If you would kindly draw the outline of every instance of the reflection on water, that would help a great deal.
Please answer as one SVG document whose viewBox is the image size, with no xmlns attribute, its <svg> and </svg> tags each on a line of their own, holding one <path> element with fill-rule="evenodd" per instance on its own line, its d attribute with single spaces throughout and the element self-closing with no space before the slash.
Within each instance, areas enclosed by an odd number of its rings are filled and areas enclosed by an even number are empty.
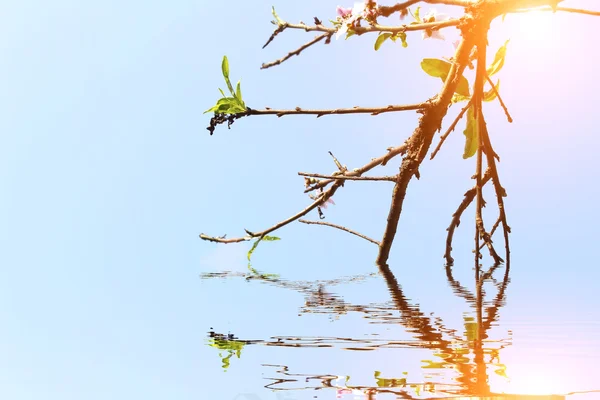
<svg viewBox="0 0 600 400">
<path fill-rule="evenodd" d="M 411 334 L 412 338 L 395 340 L 374 335 L 367 337 L 291 336 L 275 336 L 258 340 L 246 340 L 231 333 L 216 332 L 211 327 L 207 341 L 209 345 L 219 350 L 224 370 L 230 369 L 232 357 L 240 357 L 245 346 L 265 346 L 307 348 L 336 348 L 353 352 L 374 352 L 389 349 L 427 349 L 432 356 L 421 360 L 420 368 L 425 373 L 418 379 L 406 371 L 397 376 L 387 376 L 378 370 L 368 371 L 371 384 L 355 384 L 350 376 L 314 374 L 309 371 L 296 371 L 284 364 L 261 364 L 266 369 L 264 387 L 277 392 L 320 392 L 326 390 L 334 391 L 337 399 L 436 399 L 440 398 L 483 399 L 563 399 L 570 394 L 539 396 L 496 394 L 490 386 L 490 376 L 507 378 L 507 367 L 501 361 L 502 350 L 512 345 L 512 336 L 510 330 L 503 337 L 491 339 L 490 331 L 499 317 L 499 311 L 505 304 L 510 268 L 496 265 L 486 272 L 479 274 L 472 291 L 455 279 L 451 267 L 446 267 L 446 277 L 455 295 L 464 299 L 470 312 L 462 314 L 463 331 L 447 328 L 441 318 L 426 314 L 404 294 L 402 287 L 392 272 L 384 266 L 379 273 L 321 281 L 287 281 L 275 276 L 235 273 L 214 273 L 201 275 L 203 279 L 216 278 L 226 279 L 241 278 L 301 293 L 305 299 L 299 310 L 300 314 L 327 314 L 332 320 L 351 313 L 358 314 L 373 324 L 396 324 Z M 336 286 L 384 278 L 391 299 L 383 303 L 353 304 L 335 293 Z"/>
</svg>

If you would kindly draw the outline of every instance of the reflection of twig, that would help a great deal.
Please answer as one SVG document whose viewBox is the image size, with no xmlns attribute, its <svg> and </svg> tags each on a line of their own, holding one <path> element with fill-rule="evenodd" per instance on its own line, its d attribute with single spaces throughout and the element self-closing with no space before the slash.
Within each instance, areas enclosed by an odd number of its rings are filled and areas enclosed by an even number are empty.
<svg viewBox="0 0 600 400">
<path fill-rule="evenodd" d="M 328 226 L 345 231 L 352 234 L 357 236 L 377 245 L 380 243 L 358 232 L 352 230 L 343 226 L 327 222 L 321 221 L 312 221 L 300 219 L 299 222 L 306 224 L 311 224 Z"/>
</svg>

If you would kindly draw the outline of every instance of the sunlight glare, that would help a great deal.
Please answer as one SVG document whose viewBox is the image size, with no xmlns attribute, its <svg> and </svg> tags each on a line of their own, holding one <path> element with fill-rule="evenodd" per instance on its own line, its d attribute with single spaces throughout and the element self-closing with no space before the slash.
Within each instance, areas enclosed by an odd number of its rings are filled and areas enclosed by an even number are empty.
<svg viewBox="0 0 600 400">
<path fill-rule="evenodd" d="M 529 40 L 533 40 L 538 41 L 547 39 L 553 36 L 554 30 L 554 13 L 546 11 L 531 11 L 518 15 L 516 23 L 520 33 Z"/>
</svg>

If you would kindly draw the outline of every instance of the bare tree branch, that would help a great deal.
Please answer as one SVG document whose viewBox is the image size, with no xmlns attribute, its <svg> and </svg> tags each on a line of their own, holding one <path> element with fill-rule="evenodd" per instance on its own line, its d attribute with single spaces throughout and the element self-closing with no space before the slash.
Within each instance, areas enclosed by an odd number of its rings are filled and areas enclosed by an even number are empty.
<svg viewBox="0 0 600 400">
<path fill-rule="evenodd" d="M 374 168 L 379 165 L 386 165 L 387 162 L 398 155 L 406 153 L 407 147 L 406 142 L 401 145 L 396 147 L 388 148 L 388 152 L 384 155 L 373 159 L 362 167 L 349 171 L 344 175 L 344 179 L 348 179 L 348 177 L 359 177 L 364 173 Z M 327 179 L 316 184 L 312 186 L 304 191 L 305 193 L 322 188 L 335 181 L 339 179 Z"/>
<path fill-rule="evenodd" d="M 486 77 L 488 82 L 491 86 L 503 109 L 507 118 L 508 122 L 512 124 L 513 120 L 508 110 L 499 93 L 496 87 L 493 82 L 490 78 L 486 73 Z"/>
<path fill-rule="evenodd" d="M 446 248 L 444 256 L 448 266 L 453 266 L 454 261 L 451 255 L 453 237 L 455 229 L 460 225 L 460 219 L 463 213 L 473 201 L 477 192 L 477 187 L 475 186 L 466 192 L 462 201 L 455 212 L 453 213 L 451 223 L 447 229 Z M 489 169 L 487 169 L 481 181 L 481 185 L 484 186 L 491 178 L 491 174 Z"/>
<path fill-rule="evenodd" d="M 430 105 L 429 101 L 421 103 L 404 105 L 391 105 L 380 107 L 362 107 L 356 106 L 352 108 L 324 109 L 305 109 L 298 107 L 294 109 L 275 109 L 267 108 L 259 110 L 255 109 L 248 109 L 245 113 L 238 113 L 243 116 L 250 115 L 275 115 L 279 117 L 287 115 L 315 115 L 319 117 L 326 115 L 361 114 L 367 114 L 376 115 L 387 112 L 414 111 L 427 109 Z"/>
<path fill-rule="evenodd" d="M 434 158 L 441 148 L 446 139 L 449 135 L 456 127 L 458 123 L 462 118 L 467 110 L 468 110 L 472 103 L 471 99 L 467 104 L 460 112 L 445 133 L 441 136 L 440 141 L 433 152 L 430 158 L 431 161 Z"/>
<path fill-rule="evenodd" d="M 367 181 L 392 181 L 392 182 L 396 180 L 396 176 L 389 176 L 371 177 L 353 176 L 349 176 L 345 174 L 335 175 L 325 175 L 312 173 L 298 172 L 298 175 L 302 176 L 309 177 L 324 179 L 328 179 L 332 181 L 337 180 L 344 180 Z"/>
<path fill-rule="evenodd" d="M 301 52 L 311 46 L 317 43 L 323 39 L 327 38 L 326 44 L 330 40 L 333 33 L 325 33 L 316 37 L 312 40 L 306 43 L 295 50 L 290 52 L 283 57 L 274 61 L 262 64 L 261 69 L 266 69 L 280 64 L 295 55 L 300 55 Z"/>
<path fill-rule="evenodd" d="M 403 160 L 392 196 L 392 201 L 383 238 L 381 242 L 379 253 L 377 257 L 376 264 L 381 268 L 386 265 L 397 228 L 407 187 L 413 175 L 418 174 L 418 167 L 426 156 L 435 132 L 440 128 L 443 117 L 446 115 L 448 106 L 456 89 L 461 76 L 468 63 L 470 54 L 475 42 L 475 38 L 481 28 L 473 27 L 471 31 L 464 36 L 457 49 L 455 58 L 456 62 L 452 66 L 442 90 L 435 101 L 433 106 L 427 110 L 421 118 L 418 126 L 407 142 L 408 150 Z"/>
<path fill-rule="evenodd" d="M 313 203 L 303 210 L 292 216 L 276 224 L 269 228 L 259 232 L 251 232 L 247 230 L 248 235 L 243 237 L 228 239 L 221 237 L 215 237 L 206 235 L 202 233 L 198 236 L 202 239 L 208 241 L 222 243 L 236 243 L 250 240 L 267 235 L 272 232 L 302 217 L 321 205 L 330 198 L 341 185 L 341 182 L 335 182 L 331 187 L 324 192 Z"/>
<path fill-rule="evenodd" d="M 357 236 L 368 241 L 377 245 L 379 245 L 379 242 L 364 235 L 358 232 L 352 230 L 343 226 L 327 222 L 321 221 L 312 221 L 300 219 L 299 222 L 306 224 L 312 224 L 328 226 L 338 229 L 339 229 Z"/>
</svg>

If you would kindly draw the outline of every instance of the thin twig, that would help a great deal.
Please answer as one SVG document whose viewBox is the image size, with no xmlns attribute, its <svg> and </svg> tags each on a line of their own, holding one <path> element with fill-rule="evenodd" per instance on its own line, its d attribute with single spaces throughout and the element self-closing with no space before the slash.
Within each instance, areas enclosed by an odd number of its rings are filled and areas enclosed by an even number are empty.
<svg viewBox="0 0 600 400">
<path fill-rule="evenodd" d="M 556 7 L 554 8 L 550 6 L 546 6 L 544 7 L 530 8 L 526 9 L 522 9 L 510 11 L 510 13 L 525 13 L 533 11 L 553 11 L 551 12 L 559 11 L 564 12 L 581 14 L 593 16 L 600 16 L 600 11 L 595 11 L 583 9 L 570 8 L 562 7 Z"/>
<path fill-rule="evenodd" d="M 318 174 L 312 173 L 298 172 L 298 175 L 302 176 L 309 177 L 324 179 L 330 179 L 331 181 L 338 180 L 344 180 L 367 181 L 395 181 L 397 176 L 391 176 L 369 177 L 356 176 L 342 175 L 328 175 Z"/>
<path fill-rule="evenodd" d="M 490 151 L 486 151 L 487 162 L 491 172 L 499 210 L 499 215 L 503 228 L 503 233 L 505 244 L 506 262 L 508 268 L 510 261 L 510 253 L 509 238 L 508 236 L 511 230 L 507 222 L 503 197 L 506 197 L 506 192 L 500 182 L 495 159 L 494 160 L 493 153 L 494 153 L 487 129 L 487 125 L 482 113 L 481 118 L 481 128 L 480 135 L 482 136 L 485 145 Z"/>
<path fill-rule="evenodd" d="M 287 23 L 282 23 L 284 24 L 278 24 L 278 26 L 274 31 L 262 48 L 264 49 L 265 48 L 273 41 L 278 34 L 284 31 L 287 27 Z M 271 21 L 275 23 L 277 22 L 275 21 Z"/>
<path fill-rule="evenodd" d="M 413 111 L 426 109 L 430 107 L 430 103 L 428 102 L 404 105 L 391 105 L 380 107 L 362 107 L 356 106 L 352 108 L 326 109 L 305 109 L 298 107 L 294 109 L 275 109 L 267 108 L 259 110 L 257 109 L 248 109 L 244 112 L 238 114 L 243 116 L 252 115 L 275 115 L 279 117 L 287 115 L 315 115 L 318 117 L 329 115 L 358 114 L 367 114 L 376 115 L 388 112 Z"/>
<path fill-rule="evenodd" d="M 342 230 L 357 236 L 366 240 L 379 246 L 379 242 L 364 235 L 358 232 L 352 230 L 343 226 L 327 222 L 321 221 L 312 221 L 300 219 L 297 221 L 306 224 L 312 224 L 328 226 Z"/>
<path fill-rule="evenodd" d="M 491 150 L 493 159 L 493 150 L 486 147 L 481 134 L 483 121 L 483 115 L 482 106 L 484 82 L 487 75 L 486 68 L 486 49 L 487 51 L 486 41 L 480 39 L 477 46 L 477 65 L 476 78 L 474 86 L 473 102 L 475 118 L 478 124 L 477 132 L 479 132 L 477 136 L 478 143 L 477 156 L 477 170 L 476 174 L 477 186 L 477 195 L 476 200 L 477 204 L 476 211 L 476 244 L 475 249 L 477 278 L 479 284 L 479 259 L 480 255 L 479 244 L 480 237 L 486 245 L 495 263 L 499 263 L 503 262 L 502 258 L 498 255 L 494 247 L 490 234 L 486 232 L 482 214 L 482 209 L 485 205 L 483 200 L 481 183 L 482 175 L 482 160 L 484 149 L 486 154 Z"/>
<path fill-rule="evenodd" d="M 441 136 L 440 141 L 430 157 L 430 161 L 434 158 L 449 135 L 455 128 L 459 121 L 461 120 L 465 113 L 471 105 L 472 103 L 472 99 L 470 99 L 466 106 L 462 109 L 453 122 L 444 134 Z"/>
<path fill-rule="evenodd" d="M 325 33 L 316 37 L 312 40 L 306 43 L 295 50 L 288 53 L 288 54 L 281 58 L 271 62 L 262 64 L 261 69 L 266 69 L 280 64 L 295 55 L 300 55 L 301 52 L 311 46 L 317 43 L 323 39 L 326 38 L 330 39 L 333 33 Z"/>
<path fill-rule="evenodd" d="M 394 33 L 427 30 L 438 30 L 446 27 L 457 26 L 463 22 L 462 18 L 458 19 L 452 19 L 441 21 L 437 21 L 425 23 L 418 23 L 409 25 L 405 24 L 397 26 L 387 26 L 376 24 L 365 26 L 361 26 L 353 27 L 352 30 L 355 34 L 360 35 L 365 33 L 378 32 L 387 32 Z M 286 23 L 286 29 L 294 29 L 303 30 L 307 32 L 315 31 L 317 32 L 336 33 L 338 29 L 337 27 L 328 27 L 321 25 L 307 25 L 303 23 L 296 24 Z"/>
<path fill-rule="evenodd" d="M 453 213 L 451 223 L 447 229 L 446 248 L 444 256 L 448 266 L 452 266 L 454 261 L 451 255 L 454 230 L 460 225 L 460 219 L 463 213 L 473 201 L 477 192 L 477 188 L 475 186 L 466 192 L 462 201 L 455 212 Z M 491 178 L 491 174 L 488 168 L 481 181 L 481 185 L 484 186 Z"/>
<path fill-rule="evenodd" d="M 402 144 L 402 145 L 388 149 L 388 152 L 384 155 L 373 159 L 362 167 L 349 171 L 344 175 L 344 179 L 349 179 L 349 177 L 360 177 L 361 175 L 379 165 L 386 165 L 387 162 L 398 155 L 404 154 L 407 149 L 407 143 Z M 306 189 L 304 192 L 307 193 L 314 190 L 320 189 L 326 186 L 335 181 L 338 181 L 337 176 L 335 179 L 331 178 L 332 179 L 327 178 L 311 187 Z"/>
<path fill-rule="evenodd" d="M 198 236 L 202 239 L 208 241 L 222 243 L 236 243 L 251 240 L 255 238 L 264 236 L 302 217 L 328 200 L 342 184 L 342 182 L 335 182 L 331 187 L 324 192 L 310 205 L 303 210 L 292 216 L 276 224 L 271 227 L 260 232 L 251 232 L 247 230 L 248 235 L 243 237 L 227 239 L 222 237 L 214 237 L 206 235 L 202 233 Z"/>
<path fill-rule="evenodd" d="M 555 11 L 560 11 L 565 12 L 582 14 L 594 16 L 600 16 L 600 11 L 595 11 L 583 9 L 568 8 L 562 7 L 556 7 Z"/>
<path fill-rule="evenodd" d="M 504 111 L 506 116 L 509 123 L 510 123 L 514 122 L 508 110 L 499 93 L 499 92 L 493 82 L 490 78 L 486 73 L 487 82 L 491 85 L 492 89 L 497 97 Z"/>
<path fill-rule="evenodd" d="M 426 3 L 433 4 L 441 4 L 455 6 L 468 7 L 472 5 L 472 2 L 468 0 L 409 0 L 404 2 L 395 4 L 394 6 L 378 6 L 378 16 L 388 17 L 395 12 L 400 12 L 407 9 L 409 7 L 422 1 Z"/>
</svg>

